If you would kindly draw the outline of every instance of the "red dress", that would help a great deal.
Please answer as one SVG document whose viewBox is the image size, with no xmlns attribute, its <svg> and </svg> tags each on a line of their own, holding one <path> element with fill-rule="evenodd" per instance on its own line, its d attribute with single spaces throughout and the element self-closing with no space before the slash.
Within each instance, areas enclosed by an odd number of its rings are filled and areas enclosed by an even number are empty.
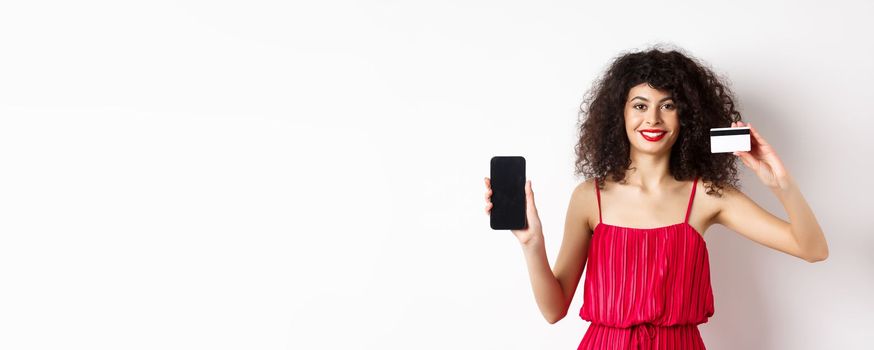
<svg viewBox="0 0 874 350">
<path fill-rule="evenodd" d="M 696 325 L 707 322 L 714 312 L 713 296 L 710 281 L 708 253 L 704 239 L 688 222 L 697 183 L 697 176 L 693 184 L 684 222 L 661 227 L 640 229 L 616 226 L 603 223 L 600 217 L 600 192 L 595 181 L 599 210 L 599 222 L 590 241 L 584 286 L 584 301 L 579 317 L 591 322 L 577 350 L 606 349 L 706 349 Z"/>
</svg>

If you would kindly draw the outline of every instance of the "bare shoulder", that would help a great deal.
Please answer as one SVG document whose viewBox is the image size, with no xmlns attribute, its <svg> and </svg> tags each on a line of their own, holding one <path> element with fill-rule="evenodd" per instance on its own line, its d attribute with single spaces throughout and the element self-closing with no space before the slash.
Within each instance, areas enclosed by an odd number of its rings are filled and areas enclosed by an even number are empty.
<svg viewBox="0 0 874 350">
<path fill-rule="evenodd" d="M 727 184 L 718 190 L 714 187 L 712 181 L 702 180 L 698 182 L 697 191 L 708 195 L 704 196 L 696 196 L 696 198 L 707 198 L 705 200 L 716 204 L 723 205 L 738 196 L 744 195 L 739 189 L 731 185 Z M 715 192 L 711 194 L 707 194 L 710 191 Z"/>
<path fill-rule="evenodd" d="M 721 189 L 717 190 L 711 181 L 702 180 L 697 184 L 694 206 L 699 215 L 697 215 L 705 228 L 717 223 L 717 219 L 720 213 L 740 197 L 745 195 L 736 187 L 729 185 L 724 185 Z"/>
<path fill-rule="evenodd" d="M 594 179 L 590 178 L 577 184 L 572 192 L 568 210 L 568 215 L 578 215 L 578 220 L 584 221 L 586 227 L 592 231 L 597 221 L 592 219 L 597 217 L 597 200 L 595 192 L 595 188 Z"/>
<path fill-rule="evenodd" d="M 590 179 L 587 179 L 577 184 L 574 190 L 574 196 L 581 195 L 587 195 L 592 194 L 594 197 L 594 178 Z"/>
</svg>

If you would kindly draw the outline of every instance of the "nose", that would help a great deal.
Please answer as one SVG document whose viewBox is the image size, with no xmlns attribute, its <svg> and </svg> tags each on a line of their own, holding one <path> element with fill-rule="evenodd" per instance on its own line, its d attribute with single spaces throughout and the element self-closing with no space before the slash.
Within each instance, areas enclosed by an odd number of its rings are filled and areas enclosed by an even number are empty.
<svg viewBox="0 0 874 350">
<path fill-rule="evenodd" d="M 647 125 L 656 125 L 661 123 L 661 118 L 659 114 L 660 112 L 656 111 L 656 112 L 647 113 L 645 117 L 645 121 Z"/>
</svg>

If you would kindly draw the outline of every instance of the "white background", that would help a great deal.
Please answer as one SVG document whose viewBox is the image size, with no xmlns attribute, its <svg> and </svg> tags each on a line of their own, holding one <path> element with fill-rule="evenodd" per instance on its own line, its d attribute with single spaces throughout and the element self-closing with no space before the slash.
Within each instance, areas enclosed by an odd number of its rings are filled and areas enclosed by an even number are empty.
<svg viewBox="0 0 874 350">
<path fill-rule="evenodd" d="M 583 299 L 580 287 L 566 318 L 550 326 L 537 309 L 519 243 L 509 231 L 491 231 L 484 210 L 484 178 L 492 155 L 525 155 L 544 229 L 550 265 L 556 260 L 570 191 L 583 179 L 573 177 L 577 113 L 583 95 L 614 56 L 662 42 L 681 47 L 729 79 L 745 116 L 774 146 L 800 186 L 828 237 L 830 258 L 815 265 L 754 243 L 718 225 L 706 231 L 715 297 L 715 316 L 699 327 L 708 349 L 869 349 L 873 347 L 874 221 L 870 205 L 874 116 L 873 3 L 861 1 L 712 2 L 691 2 L 325 1 L 313 2 L 218 1 L 82 2 L 4 1 L 0 7 L 0 349 L 575 349 L 589 324 L 577 316 Z M 787 218 L 779 202 L 746 170 L 743 190 L 775 215 Z"/>
</svg>

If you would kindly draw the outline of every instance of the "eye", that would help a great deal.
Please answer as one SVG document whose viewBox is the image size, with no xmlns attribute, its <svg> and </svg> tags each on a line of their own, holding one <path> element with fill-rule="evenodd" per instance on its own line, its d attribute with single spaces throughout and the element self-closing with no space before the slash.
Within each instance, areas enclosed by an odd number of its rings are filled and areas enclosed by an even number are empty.
<svg viewBox="0 0 874 350">
<path fill-rule="evenodd" d="M 666 108 L 671 110 L 675 108 L 674 104 L 670 103 L 666 103 L 668 104 L 663 105 L 663 107 L 667 107 Z"/>
<path fill-rule="evenodd" d="M 636 109 L 641 109 L 637 107 L 646 107 L 646 105 L 642 104 L 636 104 L 632 107 Z"/>
</svg>

